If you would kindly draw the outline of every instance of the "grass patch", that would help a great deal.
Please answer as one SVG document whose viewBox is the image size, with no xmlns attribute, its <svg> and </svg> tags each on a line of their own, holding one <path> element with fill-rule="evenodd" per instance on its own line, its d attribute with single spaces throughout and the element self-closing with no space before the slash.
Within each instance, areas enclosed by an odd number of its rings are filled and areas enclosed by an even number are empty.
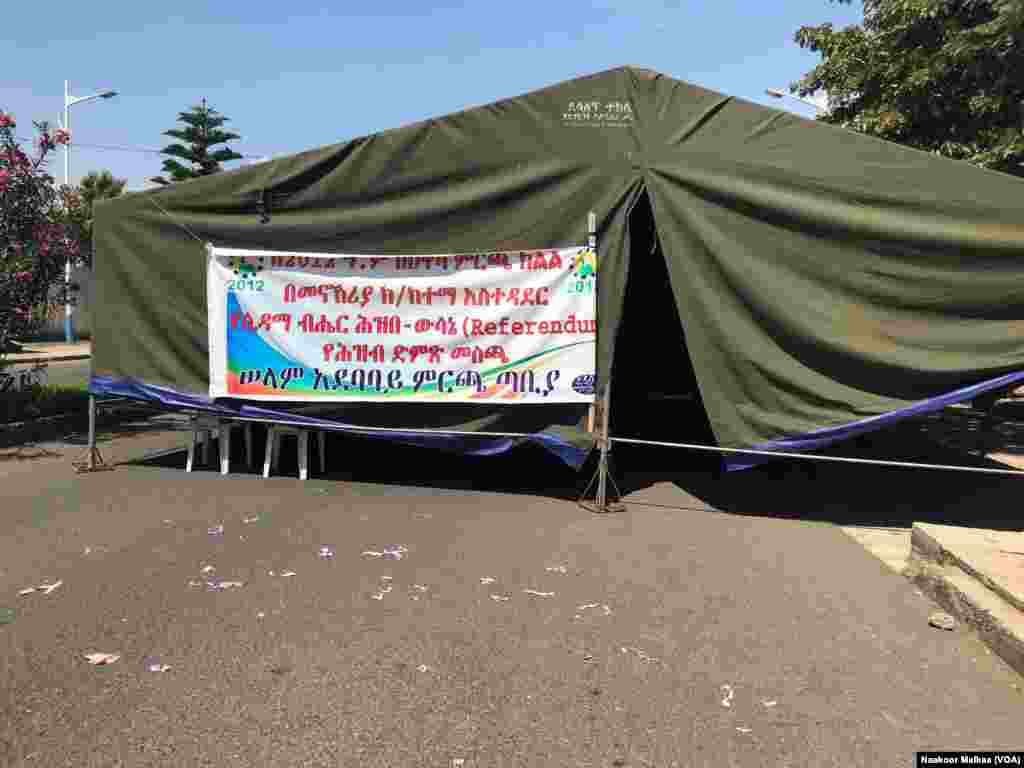
<svg viewBox="0 0 1024 768">
<path fill-rule="evenodd" d="M 84 381 L 80 386 L 56 386 L 34 387 L 28 390 L 0 393 L 0 423 L 20 422 L 68 413 L 87 413 L 89 393 L 87 385 Z"/>
</svg>

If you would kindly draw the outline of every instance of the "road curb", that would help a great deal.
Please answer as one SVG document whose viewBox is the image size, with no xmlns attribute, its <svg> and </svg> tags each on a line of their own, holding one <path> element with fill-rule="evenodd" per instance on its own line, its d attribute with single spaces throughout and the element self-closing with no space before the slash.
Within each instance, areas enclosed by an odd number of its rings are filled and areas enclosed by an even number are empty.
<svg viewBox="0 0 1024 768">
<path fill-rule="evenodd" d="M 44 355 L 40 356 L 14 359 L 11 355 L 5 358 L 4 362 L 6 366 L 54 362 L 62 362 L 84 360 L 91 359 L 91 354 L 67 354 L 65 355 Z"/>
<path fill-rule="evenodd" d="M 904 575 L 928 596 L 961 622 L 974 630 L 985 644 L 1019 674 L 1024 675 L 1024 611 L 1020 610 L 1017 598 L 1007 592 L 964 559 L 945 547 L 937 537 L 916 522 L 911 533 L 911 552 Z"/>
</svg>

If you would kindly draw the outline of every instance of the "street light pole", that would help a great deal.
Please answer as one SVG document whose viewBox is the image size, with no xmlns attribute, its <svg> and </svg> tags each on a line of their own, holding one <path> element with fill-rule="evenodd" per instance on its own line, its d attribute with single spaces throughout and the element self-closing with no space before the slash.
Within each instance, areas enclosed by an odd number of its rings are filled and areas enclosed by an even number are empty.
<svg viewBox="0 0 1024 768">
<path fill-rule="evenodd" d="M 764 92 L 768 95 L 774 98 L 779 99 L 786 97 L 794 99 L 814 108 L 815 109 L 820 112 L 826 112 L 827 110 L 812 100 L 797 96 L 778 89 L 773 89 L 769 88 Z"/>
<path fill-rule="evenodd" d="M 74 340 L 72 317 L 72 309 L 70 293 L 72 267 L 70 253 L 68 253 L 65 268 L 65 311 L 64 326 L 65 342 L 71 344 Z M 70 157 L 71 151 L 70 128 L 70 118 L 69 81 L 64 80 L 64 104 L 63 127 L 69 136 L 64 153 L 64 186 L 70 186 Z"/>
<path fill-rule="evenodd" d="M 70 162 L 71 148 L 70 107 L 76 104 L 100 98 L 107 99 L 116 96 L 116 92 L 111 90 L 99 92 L 85 97 L 71 97 L 69 93 L 69 82 L 65 79 L 64 86 L 64 101 L 63 128 L 68 134 L 68 139 L 65 145 L 64 158 L 64 183 L 66 187 L 70 187 Z M 74 340 L 72 317 L 72 308 L 70 293 L 72 266 L 71 258 L 69 253 L 66 261 L 65 270 L 65 316 L 64 323 L 65 341 L 71 344 Z"/>
</svg>

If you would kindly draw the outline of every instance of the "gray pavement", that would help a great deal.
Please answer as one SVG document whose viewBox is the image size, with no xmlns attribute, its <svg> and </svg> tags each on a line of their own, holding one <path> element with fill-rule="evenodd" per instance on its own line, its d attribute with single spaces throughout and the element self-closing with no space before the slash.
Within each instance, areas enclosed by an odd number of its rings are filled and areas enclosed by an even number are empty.
<svg viewBox="0 0 1024 768">
<path fill-rule="evenodd" d="M 672 484 L 625 471 L 619 480 L 631 491 L 625 513 L 596 517 L 552 493 L 571 499 L 576 478 L 537 466 L 529 452 L 489 463 L 334 439 L 330 477 L 307 480 L 181 471 L 183 452 L 89 476 L 76 476 L 66 461 L 80 446 L 59 444 L 7 452 L 0 463 L 0 608 L 15 608 L 13 622 L 0 627 L 0 765 L 59 766 L 754 766 L 911 765 L 914 750 L 1021 748 L 1024 702 L 1018 677 L 965 632 L 942 632 L 926 625 L 933 605 L 827 520 L 873 522 L 919 513 L 907 484 L 893 470 L 830 468 L 811 478 L 778 467 L 717 480 L 693 471 Z M 985 498 L 992 518 L 1017 514 L 1003 502 L 1020 497 L 1004 480 L 920 482 L 922 505 L 945 493 L 967 502 Z M 183 443 L 185 436 L 126 426 L 103 450 L 111 463 Z M 96 650 L 122 655 L 109 667 L 90 667 L 82 655 Z M 408 548 L 400 561 L 360 554 L 388 545 Z M 63 581 L 50 595 L 16 596 L 21 587 Z M 243 586 L 215 592 L 189 582 L 242 580 Z M 171 666 L 165 673 L 147 671 L 148 656 Z M 318 557 L 320 546 L 333 547 L 333 559 Z"/>
</svg>

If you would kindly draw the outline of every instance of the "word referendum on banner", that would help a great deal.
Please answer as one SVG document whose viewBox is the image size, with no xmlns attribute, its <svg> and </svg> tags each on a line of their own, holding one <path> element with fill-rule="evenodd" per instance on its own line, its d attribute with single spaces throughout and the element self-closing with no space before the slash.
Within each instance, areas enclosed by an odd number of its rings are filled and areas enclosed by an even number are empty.
<svg viewBox="0 0 1024 768">
<path fill-rule="evenodd" d="M 577 248 L 438 256 L 392 257 L 288 253 L 210 248 L 208 266 L 210 396 L 260 400 L 362 402 L 593 403 L 595 379 L 597 260 L 592 250 Z"/>
</svg>

